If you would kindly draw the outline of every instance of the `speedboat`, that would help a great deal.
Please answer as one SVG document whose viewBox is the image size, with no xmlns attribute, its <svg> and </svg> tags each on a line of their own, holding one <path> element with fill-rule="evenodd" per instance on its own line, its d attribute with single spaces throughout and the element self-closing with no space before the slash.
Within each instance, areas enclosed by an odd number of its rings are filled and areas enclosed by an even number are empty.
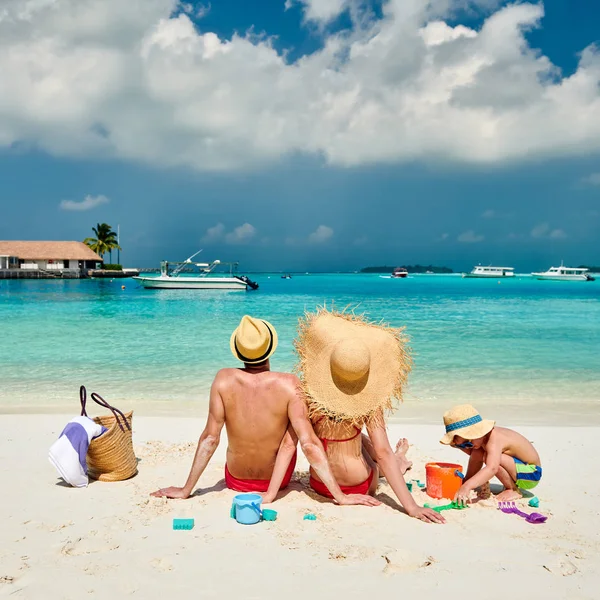
<svg viewBox="0 0 600 600">
<path fill-rule="evenodd" d="M 217 260 L 207 263 L 199 263 L 191 261 L 200 251 L 182 262 L 176 262 L 162 261 L 160 267 L 160 276 L 138 276 L 133 278 L 145 288 L 154 289 L 170 289 L 239 290 L 244 291 L 249 289 L 254 290 L 258 289 L 259 285 L 245 276 L 236 274 L 238 263 L 234 262 L 230 263 Z M 214 271 L 220 267 L 229 267 L 229 274 Z M 193 271 L 197 271 L 197 275 L 186 275 L 183 271 Z M 175 265 L 172 271 L 168 270 Z"/>
<path fill-rule="evenodd" d="M 560 267 L 551 267 L 547 272 L 533 272 L 532 276 L 539 280 L 568 281 L 594 281 L 594 278 L 589 275 L 587 268 L 565 267 L 562 263 Z"/>
<path fill-rule="evenodd" d="M 514 277 L 514 268 L 510 267 L 487 266 L 477 265 L 471 272 L 462 274 L 462 278 L 491 278 Z"/>
<path fill-rule="evenodd" d="M 391 278 L 406 278 L 408 275 L 408 270 L 404 268 L 398 267 L 393 270 L 393 271 L 391 275 Z"/>
</svg>

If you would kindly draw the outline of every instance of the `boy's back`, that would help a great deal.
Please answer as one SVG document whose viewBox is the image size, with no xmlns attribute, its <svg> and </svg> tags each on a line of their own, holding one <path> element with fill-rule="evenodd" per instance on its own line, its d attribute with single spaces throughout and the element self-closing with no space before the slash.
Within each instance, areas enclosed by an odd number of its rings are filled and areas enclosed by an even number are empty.
<svg viewBox="0 0 600 600">
<path fill-rule="evenodd" d="M 530 441 L 522 435 L 514 430 L 503 427 L 495 426 L 488 439 L 483 446 L 485 450 L 490 443 L 494 444 L 497 443 L 501 445 L 501 453 L 516 458 L 525 463 L 541 466 L 540 456 Z"/>
</svg>

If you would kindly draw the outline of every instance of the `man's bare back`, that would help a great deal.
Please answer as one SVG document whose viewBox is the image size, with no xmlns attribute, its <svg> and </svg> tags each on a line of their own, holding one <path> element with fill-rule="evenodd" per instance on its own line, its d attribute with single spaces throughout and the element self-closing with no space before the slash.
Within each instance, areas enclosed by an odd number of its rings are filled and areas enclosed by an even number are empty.
<svg viewBox="0 0 600 600">
<path fill-rule="evenodd" d="M 374 506 L 380 502 L 366 495 L 343 493 L 332 474 L 325 453 L 308 420 L 305 404 L 299 393 L 299 380 L 294 375 L 270 371 L 269 358 L 277 348 L 277 334 L 274 327 L 265 320 L 244 316 L 230 339 L 231 353 L 245 364 L 243 369 L 226 368 L 218 372 L 211 387 L 207 422 L 199 440 L 190 472 L 184 487 L 172 486 L 158 490 L 150 495 L 180 499 L 189 498 L 219 444 L 221 432 L 225 425 L 228 436 L 227 462 L 225 476 L 227 486 L 234 490 L 266 492 L 265 501 L 273 501 L 280 488 L 289 484 L 293 471 L 298 440 L 309 461 L 339 504 L 362 504 Z"/>
<path fill-rule="evenodd" d="M 270 371 L 254 372 L 244 369 L 227 368 L 220 370 L 215 379 L 215 383 L 222 399 L 225 412 L 225 425 L 228 439 L 227 464 L 229 471 L 235 478 L 248 479 L 267 480 L 271 477 L 280 445 L 289 425 L 288 406 L 294 396 L 297 383 L 297 379 L 294 375 Z"/>
</svg>

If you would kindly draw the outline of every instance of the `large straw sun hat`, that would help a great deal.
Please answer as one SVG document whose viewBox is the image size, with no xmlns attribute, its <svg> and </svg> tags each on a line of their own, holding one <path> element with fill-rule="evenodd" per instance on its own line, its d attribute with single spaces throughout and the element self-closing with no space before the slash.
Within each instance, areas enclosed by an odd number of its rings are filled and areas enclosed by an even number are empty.
<svg viewBox="0 0 600 600">
<path fill-rule="evenodd" d="M 261 319 L 257 319 L 246 315 L 242 317 L 239 325 L 234 331 L 231 336 L 230 343 L 231 350 L 235 358 L 247 364 L 259 364 L 265 361 L 275 352 L 278 342 L 278 337 L 275 329 L 268 321 Z"/>
<path fill-rule="evenodd" d="M 483 437 L 489 433 L 495 425 L 495 421 L 487 420 L 482 419 L 479 413 L 472 405 L 466 404 L 453 407 L 443 415 L 443 417 L 446 433 L 439 442 L 448 445 L 452 443 L 455 434 L 467 440 L 477 439 Z"/>
<path fill-rule="evenodd" d="M 294 343 L 300 359 L 297 367 L 311 416 L 317 414 L 324 415 L 338 422 L 349 422 L 362 425 L 367 420 L 380 417 L 383 409 L 391 408 L 393 398 L 401 399 L 402 387 L 406 382 L 411 363 L 402 330 L 383 325 L 368 322 L 364 317 L 349 313 L 338 313 L 321 308 L 315 313 L 308 313 L 299 321 L 299 334 Z"/>
</svg>

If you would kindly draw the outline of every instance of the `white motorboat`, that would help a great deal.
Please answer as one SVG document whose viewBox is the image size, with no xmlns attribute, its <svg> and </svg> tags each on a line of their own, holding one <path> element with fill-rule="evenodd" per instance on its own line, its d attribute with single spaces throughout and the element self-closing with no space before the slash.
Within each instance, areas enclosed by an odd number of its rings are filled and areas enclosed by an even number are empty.
<svg viewBox="0 0 600 600">
<path fill-rule="evenodd" d="M 407 278 L 408 276 L 408 272 L 406 268 L 400 267 L 396 267 L 393 271 L 391 275 L 391 278 Z"/>
<path fill-rule="evenodd" d="M 258 288 L 258 284 L 252 281 L 247 276 L 237 275 L 235 272 L 239 263 L 224 263 L 219 260 L 208 263 L 198 263 L 191 261 L 199 252 L 182 262 L 161 261 L 160 276 L 138 276 L 133 278 L 145 288 L 156 289 L 192 289 L 215 290 L 237 290 L 244 291 L 248 289 L 254 290 Z M 229 267 L 229 273 L 214 272 L 218 267 Z M 187 275 L 184 271 L 191 271 L 197 269 L 198 274 Z M 168 267 L 177 265 L 170 273 Z"/>
<path fill-rule="evenodd" d="M 594 281 L 594 278 L 589 275 L 587 268 L 565 267 L 562 263 L 560 267 L 551 267 L 547 272 L 533 272 L 532 276 L 539 280 L 568 281 Z"/>
<path fill-rule="evenodd" d="M 514 268 L 510 267 L 487 266 L 477 265 L 470 273 L 463 273 L 463 278 L 491 278 L 514 277 Z"/>
</svg>

